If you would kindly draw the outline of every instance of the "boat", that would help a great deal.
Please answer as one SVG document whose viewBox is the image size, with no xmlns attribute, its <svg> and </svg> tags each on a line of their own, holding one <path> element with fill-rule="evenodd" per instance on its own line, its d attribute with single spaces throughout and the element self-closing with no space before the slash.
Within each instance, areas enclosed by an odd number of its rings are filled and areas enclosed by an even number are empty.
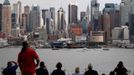
<svg viewBox="0 0 134 75">
<path fill-rule="evenodd" d="M 108 48 L 102 48 L 102 50 L 107 51 L 111 49 Z"/>
<path fill-rule="evenodd" d="M 63 48 L 64 46 L 63 42 L 60 42 L 56 41 L 51 43 L 51 48 Z"/>
<path fill-rule="evenodd" d="M 8 45 L 7 40 L 1 39 L 0 40 L 0 48 L 3 48 L 9 46 L 9 43 Z"/>
</svg>

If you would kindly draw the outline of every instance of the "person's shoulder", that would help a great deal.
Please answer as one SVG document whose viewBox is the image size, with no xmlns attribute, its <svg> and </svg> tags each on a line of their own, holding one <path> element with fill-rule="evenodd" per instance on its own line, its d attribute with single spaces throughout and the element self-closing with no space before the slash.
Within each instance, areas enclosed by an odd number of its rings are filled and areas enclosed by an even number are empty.
<svg viewBox="0 0 134 75">
<path fill-rule="evenodd" d="M 71 75 L 82 75 L 84 74 L 78 73 L 74 73 Z"/>
<path fill-rule="evenodd" d="M 96 70 L 92 70 L 92 72 L 96 75 L 98 75 L 98 72 Z"/>
</svg>

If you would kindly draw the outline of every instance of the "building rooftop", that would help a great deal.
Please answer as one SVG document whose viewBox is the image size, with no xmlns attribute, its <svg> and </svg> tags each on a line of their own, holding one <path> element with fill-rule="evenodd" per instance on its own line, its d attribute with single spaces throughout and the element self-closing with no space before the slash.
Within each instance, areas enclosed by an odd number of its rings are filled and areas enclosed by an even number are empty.
<svg viewBox="0 0 134 75">
<path fill-rule="evenodd" d="M 3 4 L 4 5 L 10 5 L 10 4 L 9 0 L 5 0 Z"/>
</svg>

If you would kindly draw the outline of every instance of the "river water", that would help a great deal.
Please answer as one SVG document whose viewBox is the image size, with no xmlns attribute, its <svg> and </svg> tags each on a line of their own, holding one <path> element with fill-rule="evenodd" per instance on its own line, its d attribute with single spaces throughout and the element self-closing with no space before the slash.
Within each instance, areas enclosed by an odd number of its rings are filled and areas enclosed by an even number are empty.
<svg viewBox="0 0 134 75">
<path fill-rule="evenodd" d="M 114 48 L 110 48 L 110 50 L 109 51 L 105 51 L 101 49 L 81 49 L 83 48 L 77 49 L 64 49 L 56 50 L 48 49 L 42 48 L 44 49 L 36 49 L 36 53 L 37 52 L 39 56 L 41 61 L 44 61 L 46 65 L 49 72 L 51 73 L 55 68 L 55 66 L 57 62 L 61 62 L 63 64 L 63 68 L 62 69 L 66 71 L 67 75 L 70 75 L 75 72 L 74 71 L 75 67 L 79 66 L 80 68 L 80 72 L 83 73 L 84 73 L 87 68 L 88 64 L 91 63 L 92 63 L 93 67 L 93 69 L 97 70 L 99 74 L 100 74 L 104 73 L 109 74 L 109 72 L 115 68 L 119 61 L 123 61 L 125 66 L 130 72 L 131 75 L 134 71 L 134 49 L 128 49 Z M 16 47 L 18 48 L 4 48 L 0 49 L 0 67 L 2 68 L 6 67 L 7 62 L 12 60 L 17 61 L 17 58 L 19 51 L 20 53 L 21 47 Z M 20 72 L 18 68 L 17 72 Z"/>
</svg>

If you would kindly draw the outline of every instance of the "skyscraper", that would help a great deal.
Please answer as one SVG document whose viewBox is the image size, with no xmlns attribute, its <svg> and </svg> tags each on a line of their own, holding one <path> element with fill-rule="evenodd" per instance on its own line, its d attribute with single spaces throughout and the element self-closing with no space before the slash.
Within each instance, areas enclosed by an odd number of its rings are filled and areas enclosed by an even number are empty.
<svg viewBox="0 0 134 75">
<path fill-rule="evenodd" d="M 33 29 L 31 30 L 34 31 L 39 27 L 40 27 L 40 9 L 38 5 L 34 5 L 33 7 L 32 5 L 32 10 L 30 12 L 30 25 L 32 26 L 29 26 Z"/>
<path fill-rule="evenodd" d="M 94 31 L 98 30 L 99 26 L 98 28 L 99 24 L 98 20 L 99 18 L 99 12 L 100 14 L 99 8 L 100 4 L 96 2 L 98 1 L 96 0 L 91 0 L 91 22 L 92 28 Z"/>
<path fill-rule="evenodd" d="M 66 26 L 65 25 L 65 10 L 64 12 L 63 8 L 60 8 L 57 13 L 58 20 L 57 18 L 57 20 L 58 30 L 63 31 L 64 31 Z"/>
<path fill-rule="evenodd" d="M 110 14 L 109 16 L 108 12 L 104 12 L 106 13 L 103 13 L 103 29 L 105 33 L 105 40 L 106 42 L 111 41 L 111 36 L 112 32 L 111 27 Z"/>
<path fill-rule="evenodd" d="M 90 15 L 89 4 L 88 4 L 86 12 L 87 22 L 88 24 L 90 20 L 90 17 L 89 19 Z"/>
<path fill-rule="evenodd" d="M 133 44 L 134 40 L 134 20 L 133 22 L 134 18 L 134 14 L 131 14 L 129 18 L 129 30 L 130 40 Z"/>
<path fill-rule="evenodd" d="M 3 4 L 2 15 L 2 32 L 6 34 L 7 36 L 10 35 L 11 35 L 11 9 L 10 2 L 7 0 L 5 0 Z"/>
<path fill-rule="evenodd" d="M 55 8 L 54 7 L 50 7 L 50 11 L 51 15 L 50 13 L 51 17 L 51 24 L 52 32 L 53 34 L 56 29 L 55 18 Z"/>
<path fill-rule="evenodd" d="M 16 14 L 16 19 L 17 17 L 16 22 L 16 27 L 20 27 L 22 22 L 21 23 L 22 17 L 21 16 L 22 14 L 21 9 L 22 11 L 21 6 L 21 2 L 19 0 L 18 2 L 13 4 L 13 14 Z"/>
<path fill-rule="evenodd" d="M 53 19 L 55 25 L 55 8 L 54 7 L 50 7 L 51 19 Z"/>
<path fill-rule="evenodd" d="M 48 9 L 42 9 L 42 13 L 43 23 L 44 26 L 46 23 L 46 11 L 47 13 Z"/>
<path fill-rule="evenodd" d="M 2 29 L 2 4 L 0 4 L 0 33 Z"/>
<path fill-rule="evenodd" d="M 77 5 L 75 5 L 69 4 L 68 9 L 68 15 L 69 13 L 68 18 L 68 23 L 69 25 L 73 23 L 77 23 L 79 21 L 77 19 L 78 9 Z"/>
<path fill-rule="evenodd" d="M 26 32 L 30 32 L 30 8 L 27 4 L 25 7 L 24 5 L 24 13 L 22 15 L 22 25 L 26 31 Z M 26 26 L 26 30 L 25 28 Z"/>
<path fill-rule="evenodd" d="M 129 15 L 131 12 L 131 6 L 133 5 L 130 5 L 134 3 L 133 0 L 121 0 L 121 5 L 120 3 L 121 11 L 121 25 L 124 25 L 129 22 Z"/>
<path fill-rule="evenodd" d="M 81 23 L 84 18 L 85 16 L 86 18 L 86 12 L 80 12 L 80 22 L 81 20 Z"/>
<path fill-rule="evenodd" d="M 113 3 L 107 3 L 106 2 L 105 7 L 103 11 L 104 13 L 108 13 L 110 16 L 110 24 L 112 29 L 111 30 L 115 27 L 116 27 L 115 24 L 115 4 Z"/>
<path fill-rule="evenodd" d="M 58 17 L 57 22 L 58 28 L 58 32 L 60 36 L 59 38 L 60 38 L 63 37 L 61 38 L 65 37 L 66 33 L 65 35 L 66 30 L 65 17 L 65 12 L 62 7 L 58 10 L 57 17 Z"/>
</svg>

